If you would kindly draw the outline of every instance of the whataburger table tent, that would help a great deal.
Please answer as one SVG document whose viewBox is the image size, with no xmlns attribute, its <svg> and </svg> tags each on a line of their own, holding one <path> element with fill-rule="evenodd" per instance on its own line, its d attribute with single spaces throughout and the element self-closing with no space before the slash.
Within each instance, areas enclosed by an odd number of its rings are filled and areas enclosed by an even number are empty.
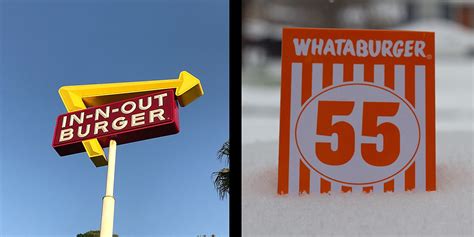
<svg viewBox="0 0 474 237">
<path fill-rule="evenodd" d="M 278 194 L 344 192 L 378 192 L 414 190 L 427 191 L 434 191 L 436 187 L 435 170 L 435 138 L 434 33 L 403 31 L 288 28 L 283 30 L 282 45 L 282 67 L 278 186 Z"/>
</svg>

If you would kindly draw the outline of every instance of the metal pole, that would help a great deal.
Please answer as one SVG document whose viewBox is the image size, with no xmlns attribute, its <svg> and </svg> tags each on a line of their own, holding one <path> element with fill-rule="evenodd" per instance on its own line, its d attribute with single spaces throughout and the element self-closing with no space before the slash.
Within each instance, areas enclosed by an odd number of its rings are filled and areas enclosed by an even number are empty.
<svg viewBox="0 0 474 237">
<path fill-rule="evenodd" d="M 109 149 L 108 166 L 107 170 L 106 187 L 106 193 L 103 199 L 102 215 L 101 222 L 100 233 L 100 237 L 113 237 L 114 208 L 115 201 L 113 196 L 114 182 L 115 169 L 116 147 L 116 140 L 110 140 Z"/>
</svg>

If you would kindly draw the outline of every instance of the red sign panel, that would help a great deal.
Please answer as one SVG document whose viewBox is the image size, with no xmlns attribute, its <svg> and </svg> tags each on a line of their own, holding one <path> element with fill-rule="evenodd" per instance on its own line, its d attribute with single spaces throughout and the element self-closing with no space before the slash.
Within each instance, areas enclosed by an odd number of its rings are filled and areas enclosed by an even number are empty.
<svg viewBox="0 0 474 237">
<path fill-rule="evenodd" d="M 102 147 L 108 147 L 110 139 L 116 140 L 117 144 L 123 144 L 157 137 L 174 134 L 179 132 L 179 124 L 178 109 L 174 94 L 174 90 L 168 89 L 130 99 L 125 100 L 64 114 L 58 116 L 53 141 L 53 148 L 62 156 L 77 153 L 85 151 L 81 141 L 97 138 Z"/>
</svg>

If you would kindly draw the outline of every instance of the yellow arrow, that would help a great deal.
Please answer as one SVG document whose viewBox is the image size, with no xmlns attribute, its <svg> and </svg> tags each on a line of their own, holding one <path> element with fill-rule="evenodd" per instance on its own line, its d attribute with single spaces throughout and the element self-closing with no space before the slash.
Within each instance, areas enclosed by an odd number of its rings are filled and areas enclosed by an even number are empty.
<svg viewBox="0 0 474 237">
<path fill-rule="evenodd" d="M 195 77 L 186 71 L 182 71 L 178 79 L 158 80 L 134 82 L 109 83 L 105 84 L 76 85 L 70 86 L 64 86 L 59 89 L 60 96 L 68 112 L 76 111 L 117 101 L 135 97 L 159 90 L 175 88 L 175 93 L 178 99 L 179 104 L 184 107 L 196 99 L 204 94 L 200 81 Z M 107 160 L 103 150 L 97 139 L 81 141 L 88 155 L 96 167 L 107 165 Z"/>
</svg>

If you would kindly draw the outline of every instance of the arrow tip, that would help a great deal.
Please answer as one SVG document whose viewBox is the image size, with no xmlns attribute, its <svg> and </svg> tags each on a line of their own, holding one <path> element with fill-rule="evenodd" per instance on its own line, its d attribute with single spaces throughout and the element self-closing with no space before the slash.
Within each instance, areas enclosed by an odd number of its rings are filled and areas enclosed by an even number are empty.
<svg viewBox="0 0 474 237">
<path fill-rule="evenodd" d="M 181 106 L 185 106 L 204 94 L 201 84 L 198 78 L 197 78 L 188 72 L 186 71 L 182 71 L 179 76 L 179 80 L 181 81 L 181 85 L 177 88 L 176 93 L 177 97 L 178 95 L 178 100 Z"/>
</svg>

